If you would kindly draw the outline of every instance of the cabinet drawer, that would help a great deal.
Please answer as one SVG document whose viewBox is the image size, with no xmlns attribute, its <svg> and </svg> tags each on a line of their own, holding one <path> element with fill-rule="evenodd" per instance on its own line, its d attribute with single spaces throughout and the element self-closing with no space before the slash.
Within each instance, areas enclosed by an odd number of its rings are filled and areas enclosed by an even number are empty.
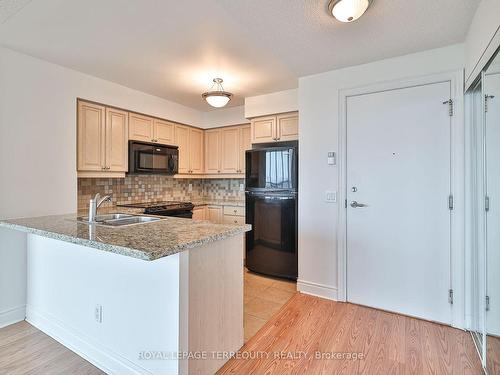
<svg viewBox="0 0 500 375">
<path fill-rule="evenodd" d="M 234 216 L 245 216 L 245 209 L 244 207 L 234 206 L 224 206 L 223 210 L 223 214 L 225 215 Z"/>
<path fill-rule="evenodd" d="M 241 225 L 245 224 L 245 217 L 240 216 L 224 215 L 223 220 L 223 224 L 237 224 Z"/>
</svg>

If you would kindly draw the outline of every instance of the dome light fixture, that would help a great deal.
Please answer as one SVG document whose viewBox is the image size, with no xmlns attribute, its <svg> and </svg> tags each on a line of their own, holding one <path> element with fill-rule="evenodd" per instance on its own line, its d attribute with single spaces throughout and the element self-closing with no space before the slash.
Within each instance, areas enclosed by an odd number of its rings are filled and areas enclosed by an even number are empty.
<svg viewBox="0 0 500 375">
<path fill-rule="evenodd" d="M 219 78 L 214 78 L 213 81 L 214 82 L 211 88 L 211 90 L 202 94 L 202 98 L 205 99 L 208 104 L 213 107 L 218 108 L 224 107 L 231 99 L 233 95 L 232 93 L 224 91 L 222 84 L 223 79 Z M 217 88 L 214 90 L 214 86 Z"/>
<path fill-rule="evenodd" d="M 368 8 L 372 0 L 330 0 L 328 8 L 332 15 L 339 21 L 348 23 L 356 20 L 364 14 Z"/>
</svg>

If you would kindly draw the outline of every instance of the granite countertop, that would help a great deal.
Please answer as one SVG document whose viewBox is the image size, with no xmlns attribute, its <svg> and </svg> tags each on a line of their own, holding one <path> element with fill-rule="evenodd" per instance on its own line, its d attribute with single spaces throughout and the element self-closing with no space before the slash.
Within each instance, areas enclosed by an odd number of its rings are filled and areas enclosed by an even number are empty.
<svg viewBox="0 0 500 375">
<path fill-rule="evenodd" d="M 8 228 L 93 248 L 114 253 L 150 261 L 174 254 L 209 243 L 222 240 L 251 230 L 251 225 L 227 225 L 215 224 L 204 221 L 194 221 L 190 219 L 170 217 L 164 217 L 158 221 L 120 227 L 109 227 L 101 225 L 91 225 L 76 222 L 77 214 L 71 214 L 18 219 L 0 220 L 0 227 Z M 114 210 L 118 213 L 124 210 Z"/>
</svg>

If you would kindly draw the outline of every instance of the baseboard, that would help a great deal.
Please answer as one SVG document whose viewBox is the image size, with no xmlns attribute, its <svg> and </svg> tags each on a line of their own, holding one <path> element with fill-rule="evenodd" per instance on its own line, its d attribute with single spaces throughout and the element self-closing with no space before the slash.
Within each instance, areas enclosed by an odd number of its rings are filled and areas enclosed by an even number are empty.
<svg viewBox="0 0 500 375">
<path fill-rule="evenodd" d="M 297 282 L 297 287 L 300 292 L 323 298 L 332 300 L 337 301 L 338 299 L 338 293 L 337 288 L 322 284 L 302 280 L 298 279 Z"/>
<path fill-rule="evenodd" d="M 0 311 L 0 328 L 19 322 L 24 320 L 26 316 L 26 307 L 25 305 L 21 305 L 16 307 Z"/>
<path fill-rule="evenodd" d="M 131 361 L 83 334 L 73 329 L 49 314 L 39 311 L 28 305 L 26 308 L 26 320 L 31 324 L 86 360 L 108 374 L 141 375 L 145 374 L 150 375 L 154 375 L 151 371 L 139 366 Z"/>
</svg>

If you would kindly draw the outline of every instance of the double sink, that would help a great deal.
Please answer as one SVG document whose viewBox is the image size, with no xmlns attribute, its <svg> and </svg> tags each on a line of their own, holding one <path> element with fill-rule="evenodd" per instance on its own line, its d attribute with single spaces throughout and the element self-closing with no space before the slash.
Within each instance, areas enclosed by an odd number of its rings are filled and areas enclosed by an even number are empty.
<svg viewBox="0 0 500 375">
<path fill-rule="evenodd" d="M 89 222 L 89 217 L 78 217 L 77 221 L 82 223 L 102 225 L 111 227 L 115 227 L 146 223 L 152 222 L 164 219 L 160 217 L 147 216 L 143 215 L 136 215 L 120 213 L 113 214 L 97 215 L 94 222 Z"/>
</svg>

